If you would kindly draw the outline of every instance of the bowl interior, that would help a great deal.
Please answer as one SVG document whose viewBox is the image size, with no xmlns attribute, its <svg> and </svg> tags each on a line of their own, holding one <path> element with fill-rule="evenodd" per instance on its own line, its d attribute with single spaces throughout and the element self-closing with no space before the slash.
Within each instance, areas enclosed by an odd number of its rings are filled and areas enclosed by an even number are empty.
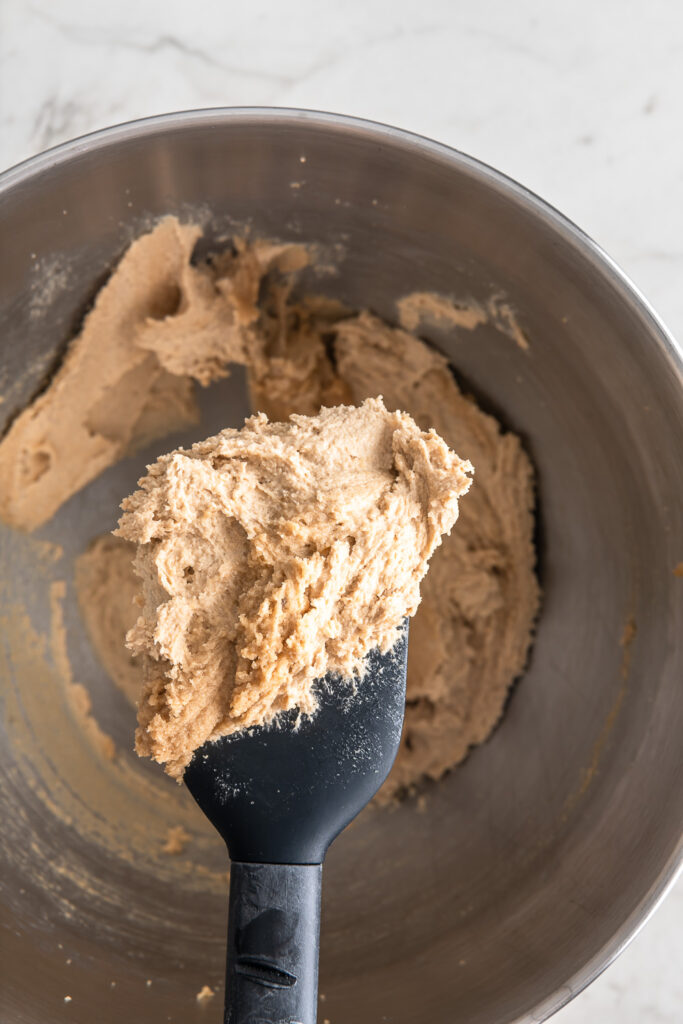
<svg viewBox="0 0 683 1024">
<path fill-rule="evenodd" d="M 209 112 L 142 123 L 82 141 L 8 174 L 0 194 L 0 299 L 4 328 L 0 357 L 0 428 L 40 387 L 116 258 L 135 235 L 168 211 L 203 221 L 208 245 L 219 245 L 247 223 L 257 235 L 320 242 L 339 271 L 315 282 L 316 289 L 395 321 L 397 298 L 419 289 L 484 300 L 500 290 L 518 311 L 530 349 L 485 326 L 468 333 L 428 328 L 423 335 L 448 355 L 462 383 L 524 439 L 538 470 L 538 551 L 543 603 L 531 661 L 495 734 L 453 774 L 395 810 L 370 810 L 333 845 L 326 867 L 321 972 L 322 1018 L 373 1023 L 463 1019 L 475 1024 L 542 1019 L 599 970 L 636 925 L 670 876 L 680 843 L 683 797 L 681 782 L 683 581 L 673 571 L 683 559 L 683 395 L 680 363 L 651 314 L 593 246 L 550 210 L 489 169 L 422 140 L 358 122 L 297 113 Z M 202 424 L 112 468 L 65 505 L 51 523 L 28 538 L 0 526 L 0 675 L 5 703 L 2 765 L 3 926 L 7 929 L 4 1020 L 114 1021 L 131 1012 L 151 1022 L 220 1019 L 219 998 L 204 1012 L 193 998 L 202 985 L 222 983 L 226 910 L 224 849 L 183 790 L 129 753 L 132 713 L 91 652 L 73 597 L 72 561 L 91 537 L 113 527 L 118 503 L 158 451 L 241 422 L 248 411 L 243 375 L 238 371 L 204 395 Z M 50 582 L 67 583 L 66 628 L 70 662 L 92 694 L 94 711 L 123 751 L 113 769 L 98 762 L 69 712 L 49 649 Z M 160 854 L 166 829 L 180 822 L 193 833 L 192 857 Z M 65 554 L 54 562 L 50 542 L 62 545 Z"/>
</svg>

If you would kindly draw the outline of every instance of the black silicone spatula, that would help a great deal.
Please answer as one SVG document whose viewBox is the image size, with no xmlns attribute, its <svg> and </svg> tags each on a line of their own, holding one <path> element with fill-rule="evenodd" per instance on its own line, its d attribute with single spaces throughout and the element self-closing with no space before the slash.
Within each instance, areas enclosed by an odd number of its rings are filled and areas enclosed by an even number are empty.
<svg viewBox="0 0 683 1024">
<path fill-rule="evenodd" d="M 356 686 L 328 677 L 318 683 L 319 709 L 311 718 L 301 718 L 294 712 L 283 713 L 272 726 L 256 728 L 203 745 L 185 771 L 185 781 L 195 800 L 225 840 L 232 863 L 231 871 L 226 980 L 225 1024 L 316 1024 L 322 863 L 330 843 L 372 798 L 390 771 L 399 746 L 405 706 L 408 631 L 407 622 L 397 643 L 389 653 L 370 652 L 367 675 Z"/>
</svg>

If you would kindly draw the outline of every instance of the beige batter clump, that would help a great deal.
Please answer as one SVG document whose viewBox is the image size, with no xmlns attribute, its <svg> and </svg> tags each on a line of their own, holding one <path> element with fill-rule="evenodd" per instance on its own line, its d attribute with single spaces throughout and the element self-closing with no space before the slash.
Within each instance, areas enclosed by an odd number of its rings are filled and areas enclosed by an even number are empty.
<svg viewBox="0 0 683 1024">
<path fill-rule="evenodd" d="M 215 997 L 215 991 L 210 986 L 205 985 L 196 993 L 196 1002 L 203 1008 Z"/>
<path fill-rule="evenodd" d="M 11 525 L 30 530 L 46 522 L 66 500 L 114 462 L 139 446 L 197 419 L 192 380 L 166 371 L 155 354 L 136 343 L 141 326 L 164 317 L 177 303 L 176 280 L 186 273 L 190 253 L 199 231 L 164 220 L 153 235 L 143 236 L 123 257 L 116 271 L 117 287 L 105 286 L 99 293 L 79 335 L 70 343 L 66 356 L 48 389 L 17 417 L 0 444 L 0 516 Z"/>
<path fill-rule="evenodd" d="M 67 499 L 123 456 L 198 419 L 193 379 L 203 385 L 227 375 L 230 362 L 244 362 L 250 324 L 257 317 L 256 300 L 262 275 L 275 268 L 292 272 L 306 262 L 306 252 L 299 246 L 259 243 L 249 246 L 240 243 L 235 254 L 228 253 L 210 265 L 193 266 L 189 259 L 202 230 L 193 225 L 182 225 L 174 218 L 166 218 L 127 250 L 111 278 L 100 292 L 48 389 L 18 416 L 0 443 L 0 517 L 9 524 L 30 531 L 46 522 Z"/>
<path fill-rule="evenodd" d="M 394 329 L 366 313 L 351 317 L 335 303 L 316 295 L 292 303 L 288 291 L 293 272 L 307 260 L 302 247 L 240 242 L 224 257 L 194 266 L 189 259 L 200 230 L 168 218 L 132 245 L 108 280 L 52 383 L 16 421 L 0 443 L 0 516 L 27 530 L 46 520 L 71 494 L 136 443 L 127 404 L 118 401 L 131 380 L 141 385 L 135 392 L 138 425 L 147 418 L 147 438 L 172 426 L 162 402 L 151 403 L 155 416 L 141 415 L 151 402 L 152 369 L 182 399 L 180 418 L 194 415 L 191 377 L 203 385 L 227 373 L 232 362 L 246 363 L 253 408 L 281 421 L 293 412 L 314 416 L 322 406 L 357 403 L 382 393 L 387 408 L 405 410 L 423 430 L 433 426 L 444 440 L 476 466 L 476 480 L 463 505 L 458 527 L 437 551 L 422 588 L 422 602 L 411 626 L 406 724 L 403 743 L 387 787 L 395 793 L 425 775 L 437 778 L 491 733 L 499 718 L 509 686 L 524 668 L 538 602 L 533 543 L 533 476 L 531 464 L 518 439 L 461 392 L 444 357 L 407 331 Z M 513 313 L 498 296 L 487 305 L 420 293 L 399 302 L 398 319 L 412 330 L 431 323 L 457 331 L 470 331 L 485 322 L 527 347 Z M 103 608 L 115 606 L 122 590 L 132 593 L 136 585 L 132 567 L 128 568 L 129 587 L 122 588 L 123 556 L 111 570 L 105 548 L 95 548 L 91 560 L 101 564 L 96 592 Z M 111 665 L 113 647 L 123 649 L 125 611 L 111 621 L 111 645 L 89 628 L 105 662 Z M 105 358 L 110 347 L 117 358 Z"/>
<path fill-rule="evenodd" d="M 142 480 L 140 489 L 123 502 L 118 535 L 139 545 L 135 565 L 143 581 L 144 609 L 128 639 L 132 651 L 146 656 L 146 686 L 138 707 L 137 751 L 165 764 L 168 774 L 180 778 L 195 749 L 207 741 L 272 719 L 277 713 L 294 707 L 309 715 L 317 708 L 312 682 L 331 672 L 349 678 L 362 676 L 365 656 L 371 649 L 390 650 L 404 617 L 416 613 L 429 558 L 457 520 L 458 498 L 469 489 L 472 465 L 459 459 L 433 430 L 421 431 L 407 414 L 387 411 L 380 399 L 370 397 L 359 407 L 323 408 L 315 418 L 293 415 L 288 423 L 270 423 L 263 413 L 249 419 L 242 430 L 227 429 L 187 451 L 181 449 L 159 458 Z"/>
</svg>

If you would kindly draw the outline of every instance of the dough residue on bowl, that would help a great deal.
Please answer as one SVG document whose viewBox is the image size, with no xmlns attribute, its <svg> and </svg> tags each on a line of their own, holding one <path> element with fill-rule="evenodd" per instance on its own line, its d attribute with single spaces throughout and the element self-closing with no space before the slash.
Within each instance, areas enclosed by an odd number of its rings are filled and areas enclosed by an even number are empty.
<svg viewBox="0 0 683 1024">
<path fill-rule="evenodd" d="M 215 997 L 215 990 L 205 984 L 196 994 L 196 1002 L 203 1008 Z"/>
<path fill-rule="evenodd" d="M 10 525 L 30 530 L 44 524 L 68 498 L 122 456 L 198 418 L 192 380 L 168 372 L 154 353 L 137 344 L 138 326 L 165 316 L 174 309 L 177 298 L 176 280 L 183 274 L 192 238 L 198 237 L 195 229 L 184 230 L 173 246 L 168 240 L 177 233 L 169 222 L 161 222 L 156 237 L 144 236 L 123 256 L 116 271 L 117 287 L 102 287 L 79 335 L 72 340 L 59 370 L 46 390 L 16 418 L 0 444 L 0 517 Z"/>
<path fill-rule="evenodd" d="M 102 664 L 112 680 L 133 705 L 137 704 L 143 685 L 143 661 L 125 646 L 124 637 L 135 626 L 140 610 L 140 584 L 131 567 L 135 551 L 134 545 L 120 538 L 107 534 L 96 538 L 75 561 L 75 584 L 80 613 Z"/>
<path fill-rule="evenodd" d="M 433 427 L 447 444 L 476 466 L 476 480 L 462 507 L 458 525 L 436 553 L 422 588 L 422 602 L 411 626 L 407 707 L 403 742 L 386 791 L 399 792 L 425 775 L 437 778 L 463 758 L 472 744 L 483 741 L 498 722 L 509 687 L 524 667 L 539 600 L 535 574 L 533 470 L 519 440 L 462 393 L 445 358 L 407 330 L 393 328 L 368 312 L 350 315 L 322 296 L 292 299 L 290 289 L 296 271 L 307 259 L 301 246 L 238 241 L 229 253 L 195 264 L 190 261 L 200 229 L 168 217 L 132 245 L 106 283 L 50 386 L 16 419 L 0 443 L 0 516 L 25 530 L 46 521 L 69 496 L 136 444 L 138 432 L 148 439 L 172 428 L 171 421 L 195 416 L 194 380 L 203 385 L 228 373 L 230 362 L 246 363 L 253 408 L 279 421 L 294 412 L 314 416 L 322 406 L 355 403 L 383 394 L 387 409 L 407 411 L 423 431 Z M 429 321 L 435 305 L 423 298 L 401 308 L 410 323 Z M 119 585 L 115 571 L 100 575 L 102 601 Z M 481 320 L 475 317 L 453 329 L 473 329 Z M 172 400 L 159 402 L 159 389 L 169 386 Z M 107 561 L 103 548 L 93 560 Z M 158 400 L 150 401 L 155 380 Z M 110 347 L 117 358 L 103 358 Z"/>
</svg>

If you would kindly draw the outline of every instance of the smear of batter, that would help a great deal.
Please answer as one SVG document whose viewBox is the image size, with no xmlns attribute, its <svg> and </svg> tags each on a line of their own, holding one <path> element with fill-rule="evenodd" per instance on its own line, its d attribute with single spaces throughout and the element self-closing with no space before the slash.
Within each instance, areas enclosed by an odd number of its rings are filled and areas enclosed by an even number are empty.
<svg viewBox="0 0 683 1024">
<path fill-rule="evenodd" d="M 444 328 L 456 328 L 471 331 L 484 324 L 489 324 L 510 338 L 523 350 L 529 350 L 529 341 L 519 321 L 518 314 L 504 296 L 498 294 L 491 296 L 484 304 L 473 299 L 459 300 L 433 292 L 414 292 L 403 297 L 396 303 L 400 324 L 411 332 L 428 325 Z"/>
<path fill-rule="evenodd" d="M 92 714 L 92 706 L 90 696 L 83 684 L 74 680 L 67 650 L 63 608 L 66 594 L 66 582 L 61 580 L 54 580 L 50 586 L 50 598 L 51 620 L 50 636 L 52 653 L 55 664 L 63 683 L 68 703 L 74 716 L 94 746 L 105 759 L 110 761 L 114 759 L 116 752 L 114 741 L 100 726 Z"/>
<path fill-rule="evenodd" d="M 205 441 L 160 457 L 140 483 L 140 489 L 123 502 L 118 535 L 138 545 L 135 566 L 143 582 L 143 612 L 127 639 L 132 650 L 145 656 L 146 686 L 138 707 L 137 752 L 165 764 L 167 773 L 180 779 L 194 751 L 206 741 L 268 721 L 278 712 L 294 708 L 311 715 L 317 706 L 312 683 L 330 672 L 347 678 L 362 677 L 365 657 L 371 649 L 390 650 L 404 618 L 415 614 L 429 559 L 458 518 L 458 499 L 469 489 L 472 466 L 458 458 L 433 430 L 421 431 L 407 414 L 387 411 L 380 399 L 369 398 L 359 407 L 323 408 L 315 418 L 293 415 L 288 423 L 270 423 L 262 412 L 248 420 L 242 430 L 227 429 Z"/>
<path fill-rule="evenodd" d="M 102 290 L 80 334 L 48 389 L 18 418 L 0 444 L 0 516 L 26 529 L 46 520 L 66 498 L 134 443 L 134 431 L 122 439 L 122 424 L 106 427 L 119 440 L 106 446 L 98 429 L 93 430 L 91 397 L 107 360 L 100 357 L 107 344 L 118 352 L 114 382 L 149 356 L 189 394 L 191 376 L 203 384 L 228 372 L 230 360 L 246 362 L 253 407 L 280 421 L 293 412 L 314 415 L 322 405 L 356 402 L 383 393 L 387 408 L 407 410 L 423 430 L 434 426 L 447 443 L 477 466 L 476 481 L 463 506 L 458 527 L 435 555 L 411 629 L 408 699 L 403 745 L 387 787 L 394 793 L 426 774 L 437 777 L 463 757 L 471 745 L 485 739 L 498 721 L 509 685 L 524 667 L 538 601 L 533 544 L 533 478 L 531 465 L 518 440 L 461 393 L 445 359 L 407 331 L 393 329 L 369 314 L 354 316 L 319 295 L 292 303 L 289 294 L 290 275 L 307 260 L 302 247 L 239 243 L 226 256 L 193 267 L 189 258 L 199 230 L 169 218 L 133 244 Z M 493 326 L 514 338 L 518 323 L 484 306 L 475 307 L 422 293 L 401 305 L 402 321 L 415 326 L 436 322 L 434 308 L 440 309 L 441 324 L 471 330 L 487 317 Z M 123 556 L 118 570 L 101 573 L 99 595 L 111 607 L 125 572 Z M 58 442 L 46 455 L 43 443 L 48 422 Z M 100 397 L 110 418 L 118 409 L 103 387 Z M 112 619 L 111 628 L 123 639 L 124 623 Z M 131 276 L 141 283 L 130 298 Z M 147 399 L 142 393 L 137 407 L 144 410 Z M 104 645 L 90 626 L 96 647 Z"/>
<path fill-rule="evenodd" d="M 70 344 L 64 360 L 48 389 L 17 417 L 0 444 L 0 517 L 10 525 L 31 531 L 46 522 L 69 497 L 126 454 L 199 419 L 192 378 L 203 385 L 227 375 L 229 362 L 243 361 L 247 326 L 255 319 L 259 284 L 264 274 L 275 267 L 292 271 L 307 260 L 302 247 L 259 243 L 225 255 L 210 265 L 193 266 L 189 261 L 201 229 L 168 218 L 129 247 L 109 282 L 102 288 L 77 337 Z"/>
<path fill-rule="evenodd" d="M 165 841 L 162 847 L 162 852 L 168 855 L 176 856 L 182 854 L 190 840 L 191 836 L 183 826 L 173 826 L 168 829 Z"/>
<path fill-rule="evenodd" d="M 142 691 L 143 677 L 142 659 L 132 653 L 125 645 L 125 635 L 134 627 L 140 612 L 141 600 L 139 581 L 132 570 L 134 545 L 122 539 L 107 534 L 96 538 L 77 559 L 75 565 L 75 583 L 80 611 L 92 642 L 104 667 L 111 678 L 132 704 L 136 705 Z"/>
</svg>

